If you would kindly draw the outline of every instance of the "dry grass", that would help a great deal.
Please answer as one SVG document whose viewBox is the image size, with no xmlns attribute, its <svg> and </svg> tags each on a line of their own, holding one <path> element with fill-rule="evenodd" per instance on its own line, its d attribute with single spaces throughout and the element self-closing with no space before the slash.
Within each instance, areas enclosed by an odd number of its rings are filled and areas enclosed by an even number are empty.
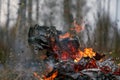
<svg viewBox="0 0 120 80">
<path fill-rule="evenodd" d="M 14 70 L 10 69 L 7 68 L 0 71 L 0 80 L 37 80 L 35 76 L 34 76 L 32 72 L 28 71 L 29 73 L 27 73 L 25 69 L 25 71 L 16 71 L 13 69 Z M 29 74 L 29 76 L 27 75 Z"/>
</svg>

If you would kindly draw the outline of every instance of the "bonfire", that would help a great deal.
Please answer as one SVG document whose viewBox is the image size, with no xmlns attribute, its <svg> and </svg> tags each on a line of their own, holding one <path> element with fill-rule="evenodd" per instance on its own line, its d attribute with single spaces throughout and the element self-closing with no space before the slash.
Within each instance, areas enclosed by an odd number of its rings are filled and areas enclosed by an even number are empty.
<svg viewBox="0 0 120 80">
<path fill-rule="evenodd" d="M 43 55 L 41 55 L 42 59 L 44 62 L 46 70 L 44 71 L 42 75 L 39 75 L 39 73 L 35 72 L 32 74 L 39 80 L 119 80 L 120 73 L 120 69 L 119 66 L 116 65 L 111 57 L 107 57 L 103 54 L 98 53 L 93 50 L 95 49 L 89 48 L 84 48 L 84 49 L 80 46 L 79 39 L 77 36 L 83 29 L 84 31 L 84 27 L 76 23 L 78 22 L 74 21 L 73 26 L 69 31 L 64 33 L 61 31 L 55 30 L 57 29 L 53 26 L 47 27 L 48 26 L 43 26 L 35 25 L 35 26 L 30 28 L 29 32 L 29 36 L 28 42 L 35 47 L 35 49 L 43 50 L 45 49 L 48 51 Z"/>
</svg>

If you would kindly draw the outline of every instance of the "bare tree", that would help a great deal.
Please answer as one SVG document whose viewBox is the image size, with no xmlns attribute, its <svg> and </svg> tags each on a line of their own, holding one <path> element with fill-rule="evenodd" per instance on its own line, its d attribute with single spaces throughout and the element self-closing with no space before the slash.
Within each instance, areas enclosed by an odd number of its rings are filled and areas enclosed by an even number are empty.
<svg viewBox="0 0 120 80">
<path fill-rule="evenodd" d="M 73 17 L 71 13 L 70 4 L 71 6 L 71 0 L 64 0 L 64 4 L 63 2 L 64 8 L 64 14 L 63 14 L 65 22 L 66 22 L 66 26 L 65 24 L 66 28 L 64 29 L 68 30 L 71 25 L 73 21 Z"/>
<path fill-rule="evenodd" d="M 111 31 L 109 31 L 112 25 L 112 22 L 109 15 L 109 11 L 108 13 L 109 10 L 105 11 L 105 10 L 101 8 L 103 7 L 102 4 L 106 5 L 103 3 L 103 0 L 102 2 L 100 1 L 98 6 L 97 17 L 98 18 L 96 23 L 97 23 L 95 31 L 96 36 L 95 34 L 96 40 L 95 39 L 97 46 L 97 50 L 100 51 L 105 51 L 105 52 L 109 50 L 107 44 L 108 46 L 109 38 L 109 32 Z M 109 8 L 109 5 L 108 6 Z"/>
<path fill-rule="evenodd" d="M 7 17 L 6 26 L 6 30 L 9 26 L 10 18 L 10 0 L 7 0 Z"/>
<path fill-rule="evenodd" d="M 119 55 L 120 49 L 120 36 L 118 28 L 118 23 L 117 25 L 118 21 L 117 23 L 118 19 L 118 8 L 119 0 L 116 0 L 116 13 L 115 22 L 116 24 L 114 28 L 114 32 L 115 40 L 115 47 L 114 45 L 115 49 L 114 47 L 115 53 Z"/>
<path fill-rule="evenodd" d="M 86 3 L 86 1 L 84 0 L 77 0 L 76 3 L 76 19 L 78 24 L 80 25 L 83 21 L 82 9 Z M 84 40 L 83 42 L 83 37 L 84 33 L 81 33 L 80 35 L 79 33 L 79 37 L 78 35 L 79 39 L 80 47 L 85 47 Z M 86 30 L 88 31 L 88 29 Z M 88 33 L 89 33 L 90 32 L 88 32 Z M 88 34 L 88 36 L 89 36 L 89 35 Z"/>
<path fill-rule="evenodd" d="M 1 16 L 1 12 L 2 4 L 2 0 L 0 0 L 0 18 Z M 0 27 L 1 25 L 1 17 L 0 19 Z"/>
<path fill-rule="evenodd" d="M 84 0 L 77 0 L 76 3 L 77 3 L 76 6 L 77 10 L 76 8 L 76 18 L 79 24 L 81 23 L 83 18 L 82 11 L 83 8 L 86 3 L 86 1 Z"/>
<path fill-rule="evenodd" d="M 16 45 L 18 47 L 17 45 L 21 45 L 21 44 L 25 38 L 24 37 L 25 37 L 25 33 L 24 33 L 25 31 L 24 30 L 25 30 L 25 25 L 26 25 L 26 0 L 20 0 L 20 2 L 19 2 L 18 17 L 17 17 L 17 25 L 16 25 L 18 28 L 17 28 L 17 35 L 16 35 Z M 20 47 L 20 46 L 19 47 Z M 16 49 L 17 49 L 17 48 Z"/>
<path fill-rule="evenodd" d="M 114 33 L 115 39 L 115 43 L 114 48 L 115 54 L 119 54 L 120 50 L 120 38 L 119 31 L 117 27 L 115 27 L 114 30 L 115 30 Z"/>
<path fill-rule="evenodd" d="M 115 19 L 117 22 L 118 12 L 118 8 L 119 0 L 116 0 L 116 14 Z"/>
<path fill-rule="evenodd" d="M 108 0 L 107 5 L 108 5 L 107 8 L 108 15 L 110 15 L 110 4 L 111 0 Z"/>
<path fill-rule="evenodd" d="M 18 28 L 19 32 L 20 33 L 21 33 L 23 28 L 25 27 L 26 19 L 26 0 L 20 0 L 18 12 L 18 18 L 19 26 L 18 24 L 19 30 Z"/>
<path fill-rule="evenodd" d="M 39 0 L 36 0 L 36 7 L 37 5 L 36 10 L 36 21 L 38 24 L 39 18 Z"/>
<path fill-rule="evenodd" d="M 9 39 L 8 34 L 9 29 L 8 31 L 10 20 L 10 0 L 7 0 L 7 16 L 6 25 L 5 29 L 7 29 L 5 31 L 4 42 L 8 44 L 9 44 L 9 40 L 7 39 Z"/>
<path fill-rule="evenodd" d="M 28 0 L 28 22 L 30 26 L 32 23 L 32 0 Z"/>
</svg>

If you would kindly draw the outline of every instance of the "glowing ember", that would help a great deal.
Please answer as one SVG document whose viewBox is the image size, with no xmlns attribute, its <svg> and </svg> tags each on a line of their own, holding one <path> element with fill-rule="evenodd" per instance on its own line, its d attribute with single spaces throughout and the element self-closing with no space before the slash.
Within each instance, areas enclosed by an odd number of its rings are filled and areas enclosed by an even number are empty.
<svg viewBox="0 0 120 80">
<path fill-rule="evenodd" d="M 117 68 L 113 74 L 120 76 L 120 68 L 118 70 Z"/>
<path fill-rule="evenodd" d="M 75 72 L 78 72 L 84 69 L 84 66 L 83 65 L 75 64 L 74 67 Z"/>
<path fill-rule="evenodd" d="M 55 71 L 50 77 L 46 77 L 45 75 L 44 80 L 53 80 L 57 77 L 58 73 L 58 71 Z"/>
<path fill-rule="evenodd" d="M 87 69 L 94 68 L 98 68 L 97 63 L 96 65 L 96 60 L 92 59 L 91 59 L 87 65 L 84 67 Z"/>
<path fill-rule="evenodd" d="M 56 52 L 59 50 L 59 47 L 56 45 L 53 46 L 53 51 Z"/>
<path fill-rule="evenodd" d="M 61 59 L 63 60 L 67 60 L 69 56 L 69 54 L 68 53 L 64 51 L 61 55 Z"/>
<path fill-rule="evenodd" d="M 106 66 L 102 66 L 104 67 L 101 67 L 101 70 L 102 72 L 107 74 L 107 73 L 111 72 L 111 71 L 110 67 Z"/>
</svg>

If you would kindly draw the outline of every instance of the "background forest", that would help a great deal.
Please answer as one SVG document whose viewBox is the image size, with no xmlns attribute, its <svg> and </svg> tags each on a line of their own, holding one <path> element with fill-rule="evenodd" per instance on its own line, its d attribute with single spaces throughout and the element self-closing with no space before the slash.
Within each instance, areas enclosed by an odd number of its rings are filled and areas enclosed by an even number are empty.
<svg viewBox="0 0 120 80">
<path fill-rule="evenodd" d="M 34 25 L 36 24 L 50 26 L 56 26 L 57 30 L 61 30 L 64 32 L 68 30 L 72 25 L 73 21 L 76 20 L 78 24 L 82 24 L 84 23 L 85 28 L 86 29 L 79 33 L 81 47 L 85 48 L 86 47 L 91 47 L 97 52 L 102 54 L 103 53 L 111 56 L 115 58 L 117 65 L 120 61 L 119 59 L 120 55 L 120 21 L 119 23 L 120 15 L 120 8 L 119 10 L 120 4 L 120 0 L 0 0 L 0 80 L 20 80 L 24 77 L 24 80 L 37 80 L 33 77 L 31 77 L 32 73 L 37 70 L 38 72 L 41 64 L 42 63 L 38 64 L 36 59 L 39 54 L 34 54 L 36 53 L 28 43 L 28 33 L 29 27 Z M 36 69 L 36 66 L 40 66 L 38 67 Z M 25 78 L 26 74 L 27 72 L 27 78 L 26 76 Z"/>
</svg>

